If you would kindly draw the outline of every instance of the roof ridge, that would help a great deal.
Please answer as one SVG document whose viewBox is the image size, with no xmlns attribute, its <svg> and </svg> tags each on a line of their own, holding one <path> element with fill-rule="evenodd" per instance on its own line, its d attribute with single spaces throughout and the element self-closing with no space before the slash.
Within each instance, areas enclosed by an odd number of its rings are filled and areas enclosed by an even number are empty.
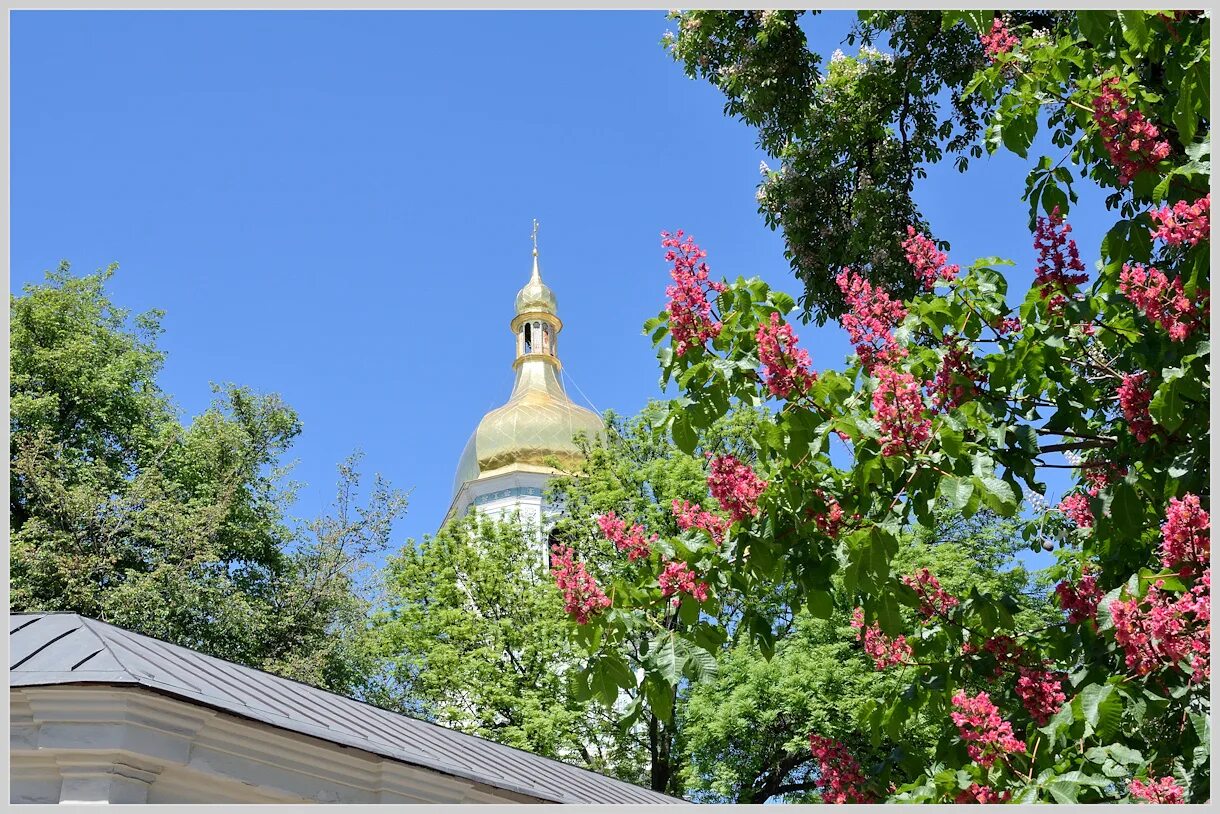
<svg viewBox="0 0 1220 814">
<path fill-rule="evenodd" d="M 120 668 L 121 672 L 134 683 L 140 683 L 140 678 L 128 668 L 125 662 L 114 652 L 105 636 L 93 627 L 93 624 L 101 624 L 110 627 L 118 627 L 100 620 L 96 620 L 78 613 L 74 613 L 83 626 L 95 637 L 102 648 Z"/>
</svg>

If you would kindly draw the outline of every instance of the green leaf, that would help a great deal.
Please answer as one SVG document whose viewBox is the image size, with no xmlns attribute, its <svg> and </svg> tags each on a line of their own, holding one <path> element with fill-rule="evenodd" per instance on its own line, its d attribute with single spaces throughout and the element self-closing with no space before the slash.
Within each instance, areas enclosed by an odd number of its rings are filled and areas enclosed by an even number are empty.
<svg viewBox="0 0 1220 814">
<path fill-rule="evenodd" d="M 833 604 L 831 595 L 828 591 L 813 590 L 808 593 L 806 602 L 809 612 L 814 618 L 825 619 L 831 618 L 833 611 Z"/>
<path fill-rule="evenodd" d="M 1172 113 L 1172 119 L 1178 131 L 1180 144 L 1189 145 L 1193 142 L 1198 120 L 1196 110 L 1195 87 L 1196 78 L 1193 71 L 1187 71 L 1178 84 L 1178 98 Z"/>
<path fill-rule="evenodd" d="M 675 686 L 679 683 L 685 662 L 685 654 L 678 644 L 676 635 L 672 632 L 658 634 L 652 639 L 647 659 L 653 670 L 653 674 L 659 677 L 667 683 Z"/>
<path fill-rule="evenodd" d="M 974 490 L 974 485 L 972 479 L 954 476 L 948 476 L 941 479 L 938 490 L 938 495 L 945 500 L 946 504 L 952 509 L 959 510 L 966 506 Z"/>
<path fill-rule="evenodd" d="M 1076 12 L 1076 17 L 1082 35 L 1094 46 L 1102 46 L 1108 42 L 1111 26 L 1116 16 L 1113 11 L 1091 11 L 1081 10 Z"/>
<path fill-rule="evenodd" d="M 1082 689 L 1079 695 L 1081 715 L 1086 726 L 1085 737 L 1095 733 L 1100 740 L 1108 740 L 1117 729 L 1121 719 L 1122 709 L 1121 698 L 1112 685 L 1091 684 Z"/>
<path fill-rule="evenodd" d="M 673 418 L 671 430 L 674 442 L 680 450 L 689 454 L 693 453 L 697 444 L 697 435 L 691 427 L 685 413 L 677 413 Z"/>
<path fill-rule="evenodd" d="M 1150 31 L 1147 22 L 1148 17 L 1146 12 L 1140 11 L 1120 11 L 1119 15 L 1121 20 L 1123 37 L 1130 44 L 1132 48 L 1141 53 L 1147 50 L 1151 42 Z"/>
<path fill-rule="evenodd" d="M 974 477 L 975 484 L 981 491 L 983 501 L 989 508 L 1003 516 L 1010 516 L 1015 511 L 1017 503 L 1015 493 L 1010 484 L 994 475 L 983 475 Z"/>
</svg>

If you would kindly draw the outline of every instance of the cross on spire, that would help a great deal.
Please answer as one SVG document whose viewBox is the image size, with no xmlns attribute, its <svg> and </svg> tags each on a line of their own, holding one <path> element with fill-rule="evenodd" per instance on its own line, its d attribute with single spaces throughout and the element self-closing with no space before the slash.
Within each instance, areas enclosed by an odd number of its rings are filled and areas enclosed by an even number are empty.
<svg viewBox="0 0 1220 814">
<path fill-rule="evenodd" d="M 533 253 L 536 257 L 538 253 L 538 244 L 537 242 L 539 226 L 539 221 L 535 218 L 533 221 L 532 237 L 533 247 Z"/>
</svg>

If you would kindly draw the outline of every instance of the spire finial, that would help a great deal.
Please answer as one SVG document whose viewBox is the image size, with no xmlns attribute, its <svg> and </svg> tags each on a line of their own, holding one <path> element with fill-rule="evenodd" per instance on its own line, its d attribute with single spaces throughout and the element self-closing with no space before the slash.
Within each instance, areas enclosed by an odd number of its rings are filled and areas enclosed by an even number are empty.
<svg viewBox="0 0 1220 814">
<path fill-rule="evenodd" d="M 532 237 L 533 247 L 533 253 L 536 258 L 538 252 L 538 244 L 537 242 L 539 226 L 539 221 L 535 218 L 533 221 Z"/>
</svg>

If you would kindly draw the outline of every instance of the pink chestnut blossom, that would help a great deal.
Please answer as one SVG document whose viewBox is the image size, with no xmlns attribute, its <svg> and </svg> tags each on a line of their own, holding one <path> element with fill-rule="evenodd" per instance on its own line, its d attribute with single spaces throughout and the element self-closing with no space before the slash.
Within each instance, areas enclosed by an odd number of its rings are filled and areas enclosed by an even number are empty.
<svg viewBox="0 0 1220 814">
<path fill-rule="evenodd" d="M 1197 292 L 1193 301 L 1185 295 L 1180 278 L 1169 279 L 1164 273 L 1153 267 L 1136 263 L 1124 265 L 1120 275 L 1119 289 L 1134 306 L 1150 320 L 1158 324 L 1168 335 L 1172 341 L 1183 341 L 1195 330 L 1201 327 L 1206 310 L 1206 292 Z"/>
<path fill-rule="evenodd" d="M 989 33 L 980 35 L 980 42 L 983 46 L 986 54 L 993 62 L 997 56 L 1012 50 L 1021 41 L 1011 34 L 1002 18 L 995 17 Z"/>
<path fill-rule="evenodd" d="M 1170 154 L 1170 144 L 1160 137 L 1159 129 L 1139 111 L 1132 108 L 1131 103 L 1118 86 L 1120 81 L 1115 77 L 1110 77 L 1102 81 L 1101 92 L 1093 101 L 1093 118 L 1099 128 L 1103 145 L 1118 173 L 1119 186 L 1127 186 L 1139 172 L 1153 168 Z"/>
<path fill-rule="evenodd" d="M 694 571 L 684 562 L 675 560 L 666 563 L 663 570 L 658 579 L 663 597 L 668 597 L 678 593 L 683 593 L 691 596 L 700 602 L 706 601 L 708 594 L 708 587 L 706 583 L 698 582 Z M 675 607 L 679 605 L 680 597 L 674 596 L 672 603 Z"/>
<path fill-rule="evenodd" d="M 554 545 L 552 549 L 552 574 L 555 578 L 557 585 L 563 594 L 565 612 L 571 616 L 577 623 L 582 625 L 611 605 L 611 601 L 588 573 L 583 562 L 574 561 L 574 551 L 569 547 Z"/>
<path fill-rule="evenodd" d="M 916 591 L 920 600 L 919 613 L 926 619 L 930 619 L 935 616 L 946 616 L 951 609 L 959 604 L 959 599 L 944 590 L 935 576 L 927 568 L 923 568 L 913 576 L 904 576 L 901 581 Z"/>
<path fill-rule="evenodd" d="M 1038 254 L 1034 285 L 1040 288 L 1040 296 L 1047 301 L 1048 312 L 1053 314 L 1059 312 L 1068 298 L 1075 295 L 1074 288 L 1087 280 L 1084 263 L 1080 258 L 1075 240 L 1069 237 L 1072 228 L 1059 213 L 1057 205 L 1048 217 L 1038 217 L 1033 244 Z"/>
<path fill-rule="evenodd" d="M 867 781 L 859 764 L 842 743 L 836 740 L 811 733 L 810 738 L 811 753 L 818 764 L 816 784 L 824 802 L 834 804 L 871 802 L 871 798 L 864 790 Z"/>
<path fill-rule="evenodd" d="M 988 768 L 1000 757 L 1006 754 L 1025 754 L 1026 744 L 1014 737 L 1011 725 L 1000 717 L 998 710 L 986 692 L 979 692 L 975 697 L 969 697 L 963 691 L 959 691 L 951 698 L 955 711 L 950 714 L 950 718 L 957 727 L 962 740 L 966 742 L 969 756 L 982 767 Z"/>
<path fill-rule="evenodd" d="M 626 551 L 630 562 L 646 557 L 651 553 L 651 543 L 655 542 L 659 537 L 655 534 L 646 539 L 644 527 L 638 524 L 633 526 L 628 531 L 626 521 L 617 517 L 614 512 L 609 512 L 596 520 L 606 539 L 614 543 L 618 551 Z"/>
<path fill-rule="evenodd" d="M 1184 804 L 1184 791 L 1173 777 L 1166 776 L 1147 783 L 1137 778 L 1132 780 L 1130 784 L 1130 796 L 1136 799 L 1155 804 Z"/>
<path fill-rule="evenodd" d="M 717 546 L 721 545 L 729 524 L 727 520 L 703 509 L 698 503 L 691 503 L 686 500 L 679 501 L 674 499 L 671 509 L 681 530 L 700 529 L 706 532 Z"/>
<path fill-rule="evenodd" d="M 787 399 L 794 393 L 799 396 L 805 393 L 816 379 L 816 374 L 810 371 L 810 358 L 807 351 L 796 347 L 797 341 L 790 324 L 783 323 L 778 313 L 772 312 L 768 322 L 760 324 L 756 336 L 764 384 L 772 395 Z"/>
<path fill-rule="evenodd" d="M 1020 698 L 1025 709 L 1039 726 L 1045 725 L 1053 715 L 1057 713 L 1066 701 L 1066 696 L 1062 690 L 1064 674 L 1031 667 L 1021 666 L 1015 688 L 1015 692 Z"/>
<path fill-rule="evenodd" d="M 668 309 L 671 335 L 675 344 L 675 353 L 680 357 L 689 349 L 719 335 L 721 323 L 712 319 L 708 292 L 718 293 L 726 289 L 725 283 L 709 280 L 709 270 L 705 262 L 706 252 L 697 246 L 689 235 L 683 240 L 683 231 L 679 230 L 672 236 L 667 232 L 662 232 L 662 246 L 668 249 L 664 258 L 672 263 L 671 276 L 675 282 L 666 288 L 666 295 L 669 299 Z"/>
<path fill-rule="evenodd" d="M 758 514 L 758 499 L 766 488 L 767 482 L 758 477 L 752 468 L 730 455 L 713 457 L 708 453 L 710 459 L 710 472 L 708 478 L 708 484 L 712 495 L 719 501 L 721 508 L 729 514 L 733 523 Z"/>
<path fill-rule="evenodd" d="M 1093 526 L 1094 520 L 1087 495 L 1077 492 L 1063 498 L 1058 505 L 1059 511 L 1066 515 L 1080 528 L 1089 528 Z"/>
<path fill-rule="evenodd" d="M 863 642 L 865 652 L 874 662 L 877 670 L 883 670 L 890 666 L 899 666 L 908 662 L 912 655 L 912 650 L 904 635 L 891 639 L 881 631 L 880 626 L 875 622 L 867 627 L 864 622 L 864 613 L 862 608 L 855 608 L 850 625 L 857 630 L 857 640 Z"/>
<path fill-rule="evenodd" d="M 864 371 L 871 373 L 879 364 L 891 364 L 906 356 L 906 350 L 898 344 L 892 331 L 908 314 L 903 302 L 891 298 L 883 288 L 871 285 L 861 276 L 845 268 L 835 279 L 840 290 L 844 295 L 849 310 L 839 318 L 841 326 L 847 331 Z"/>
<path fill-rule="evenodd" d="M 1132 435 L 1141 443 L 1146 443 L 1151 439 L 1155 430 L 1155 426 L 1148 409 L 1153 396 L 1148 373 L 1141 372 L 1133 374 L 1125 374 L 1117 391 L 1121 411 Z"/>
<path fill-rule="evenodd" d="M 1186 564 L 1210 563 L 1209 514 L 1201 506 L 1198 496 L 1188 493 L 1182 499 L 1172 498 L 1167 509 L 1165 522 L 1160 526 L 1162 534 L 1161 561 L 1164 567 L 1169 568 Z"/>
<path fill-rule="evenodd" d="M 1102 597 L 1102 592 L 1097 583 L 1096 576 L 1086 572 L 1075 584 L 1065 581 L 1058 584 L 1054 590 L 1059 602 L 1060 608 L 1067 612 L 1067 622 L 1074 624 L 1095 618 L 1098 605 Z"/>
<path fill-rule="evenodd" d="M 1011 797 L 1011 791 L 998 792 L 994 789 L 988 786 L 972 783 L 968 788 L 960 792 L 954 799 L 954 804 L 997 804 L 1007 802 Z"/>
<path fill-rule="evenodd" d="M 920 279 L 926 290 L 933 290 L 937 280 L 952 281 L 960 271 L 960 266 L 948 263 L 946 254 L 939 250 L 931 239 L 917 232 L 912 226 L 907 226 L 908 238 L 901 243 L 907 259 L 915 269 L 916 276 Z"/>
<path fill-rule="evenodd" d="M 918 447 L 931 437 L 932 420 L 924 416 L 924 405 L 919 384 L 912 374 L 885 367 L 875 370 L 879 383 L 872 397 L 874 417 L 880 428 L 882 455 L 887 457 L 899 454 L 909 456 L 915 453 Z"/>
<path fill-rule="evenodd" d="M 1194 202 L 1180 201 L 1157 210 L 1152 210 L 1148 213 L 1157 228 L 1150 230 L 1153 240 L 1161 239 L 1169 246 L 1187 244 L 1191 246 L 1209 239 L 1210 193 Z"/>
</svg>

